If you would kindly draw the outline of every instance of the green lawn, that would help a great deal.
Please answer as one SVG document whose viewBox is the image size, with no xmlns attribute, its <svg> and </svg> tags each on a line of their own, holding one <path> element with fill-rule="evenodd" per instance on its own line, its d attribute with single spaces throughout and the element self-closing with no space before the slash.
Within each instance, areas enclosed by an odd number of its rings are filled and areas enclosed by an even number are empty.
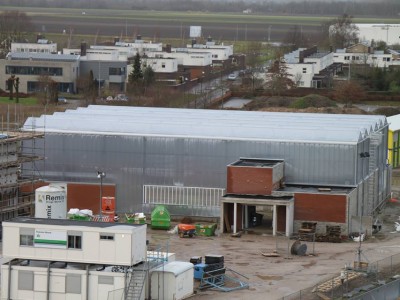
<svg viewBox="0 0 400 300">
<path fill-rule="evenodd" d="M 37 98 L 32 97 L 29 97 L 25 98 L 19 98 L 19 103 L 23 105 L 36 105 L 37 103 Z M 8 99 L 10 98 L 9 97 L 0 97 L 0 103 L 7 104 L 14 104 L 16 103 L 16 99 L 15 96 L 13 100 Z"/>
<path fill-rule="evenodd" d="M 290 25 L 302 25 L 317 26 L 323 22 L 333 19 L 338 16 L 302 16 L 253 14 L 210 12 L 184 11 L 179 12 L 173 11 L 128 10 L 106 9 L 99 9 L 45 8 L 25 7 L 3 6 L 0 11 L 13 10 L 18 10 L 25 13 L 29 16 L 39 16 L 65 19 L 67 24 L 74 24 L 74 22 L 85 22 L 91 19 L 103 22 L 107 20 L 113 21 L 118 19 L 130 22 L 152 21 L 156 23 L 159 22 L 172 22 L 178 20 L 182 23 L 190 23 L 195 24 L 199 22 L 213 24 L 217 22 L 221 24 L 249 24 Z M 352 19 L 354 23 L 382 23 L 382 18 L 364 17 Z M 400 19 L 396 18 L 388 18 L 383 20 L 386 23 L 400 23 Z M 84 16 L 81 11 L 85 11 Z"/>
</svg>

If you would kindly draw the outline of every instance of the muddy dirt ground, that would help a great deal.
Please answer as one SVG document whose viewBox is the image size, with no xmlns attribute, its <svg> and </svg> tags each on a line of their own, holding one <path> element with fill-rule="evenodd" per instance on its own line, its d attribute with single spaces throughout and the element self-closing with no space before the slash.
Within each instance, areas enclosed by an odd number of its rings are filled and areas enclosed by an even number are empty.
<svg viewBox="0 0 400 300">
<path fill-rule="evenodd" d="M 218 234 L 212 237 L 197 236 L 193 238 L 181 238 L 177 235 L 149 229 L 148 236 L 150 247 L 161 246 L 168 247 L 168 251 L 176 254 L 176 260 L 187 261 L 194 256 L 202 256 L 204 261 L 204 256 L 211 254 L 223 255 L 225 259 L 225 266 L 248 277 L 250 285 L 249 289 L 239 290 L 226 293 L 218 291 L 206 290 L 199 291 L 191 298 L 196 299 L 279 299 L 303 289 L 311 287 L 340 274 L 340 270 L 346 265 L 353 265 L 359 244 L 351 240 L 340 243 L 315 243 L 313 248 L 313 243 L 307 243 L 307 256 L 294 256 L 288 257 L 286 250 L 295 241 L 282 238 L 275 238 L 260 232 L 244 234 L 240 237 L 232 237 L 228 234 Z M 400 232 L 395 232 L 394 222 L 398 221 L 400 213 L 400 203 L 388 202 L 380 215 L 384 223 L 380 232 L 370 237 L 362 243 L 362 252 L 365 260 L 371 263 L 385 258 L 400 252 Z M 265 257 L 260 253 L 270 253 L 277 249 L 280 257 Z"/>
</svg>

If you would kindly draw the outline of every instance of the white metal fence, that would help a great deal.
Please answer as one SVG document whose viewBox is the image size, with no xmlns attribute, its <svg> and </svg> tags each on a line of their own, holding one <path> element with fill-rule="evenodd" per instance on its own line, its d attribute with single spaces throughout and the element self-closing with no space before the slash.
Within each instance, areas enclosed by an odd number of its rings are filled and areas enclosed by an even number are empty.
<svg viewBox="0 0 400 300">
<path fill-rule="evenodd" d="M 163 204 L 167 206 L 171 214 L 176 215 L 211 217 L 219 217 L 220 201 L 226 190 L 219 188 L 189 187 L 172 186 L 150 185 L 144 185 L 143 190 L 143 208 L 148 213 L 157 205 Z"/>
</svg>

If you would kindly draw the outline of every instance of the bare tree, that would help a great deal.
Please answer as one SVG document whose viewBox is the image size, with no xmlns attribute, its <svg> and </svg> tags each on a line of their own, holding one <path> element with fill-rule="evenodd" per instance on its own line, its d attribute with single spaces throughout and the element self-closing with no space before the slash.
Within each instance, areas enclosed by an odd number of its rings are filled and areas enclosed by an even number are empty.
<svg viewBox="0 0 400 300">
<path fill-rule="evenodd" d="M 94 79 L 93 71 L 91 69 L 88 74 L 80 76 L 77 80 L 77 87 L 80 94 L 83 94 L 85 101 L 86 104 L 89 104 L 90 102 L 94 104 L 96 101 L 97 90 L 96 89 L 96 83 Z"/>
<path fill-rule="evenodd" d="M 353 16 L 348 15 L 344 14 L 330 21 L 329 31 L 330 43 L 332 47 L 339 48 L 345 48 L 356 42 L 359 29 L 353 22 Z"/>
<path fill-rule="evenodd" d="M 366 94 L 364 89 L 361 85 L 354 81 L 348 80 L 350 81 L 347 81 L 343 82 L 336 87 L 334 93 L 334 97 L 338 100 L 344 102 L 347 107 L 351 107 L 353 103 L 356 103 L 360 101 L 365 98 Z"/>
<path fill-rule="evenodd" d="M 303 77 L 301 73 L 296 73 L 296 75 L 295 75 L 293 80 L 294 82 L 295 87 L 297 87 L 301 86 L 302 77 Z"/>
<path fill-rule="evenodd" d="M 302 26 L 296 25 L 292 27 L 291 27 L 284 38 L 284 42 L 289 45 L 291 49 L 289 50 L 294 50 L 300 47 L 307 47 L 308 45 L 308 38 L 303 32 Z"/>
<path fill-rule="evenodd" d="M 26 14 L 22 12 L 16 11 L 5 11 L 0 14 L 0 58 L 4 58 L 10 50 L 12 42 L 24 41 L 27 35 L 29 29 L 33 28 L 30 18 Z"/>
<path fill-rule="evenodd" d="M 53 80 L 50 76 L 46 75 L 40 75 L 38 78 L 39 89 L 38 98 L 43 105 L 49 104 L 52 103 L 57 103 L 58 97 L 58 86 L 57 82 Z"/>
</svg>

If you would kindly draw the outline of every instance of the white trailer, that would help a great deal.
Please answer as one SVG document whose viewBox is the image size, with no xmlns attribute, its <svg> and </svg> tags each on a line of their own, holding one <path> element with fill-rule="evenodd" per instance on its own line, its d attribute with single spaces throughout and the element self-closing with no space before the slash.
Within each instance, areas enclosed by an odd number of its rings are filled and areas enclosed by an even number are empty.
<svg viewBox="0 0 400 300">
<path fill-rule="evenodd" d="M 156 269 L 152 270 L 151 277 L 151 300 L 159 300 L 170 299 L 177 300 L 182 299 L 189 296 L 193 294 L 194 282 L 194 268 L 192 263 L 186 262 L 174 261 L 167 264 L 161 266 Z"/>
</svg>

